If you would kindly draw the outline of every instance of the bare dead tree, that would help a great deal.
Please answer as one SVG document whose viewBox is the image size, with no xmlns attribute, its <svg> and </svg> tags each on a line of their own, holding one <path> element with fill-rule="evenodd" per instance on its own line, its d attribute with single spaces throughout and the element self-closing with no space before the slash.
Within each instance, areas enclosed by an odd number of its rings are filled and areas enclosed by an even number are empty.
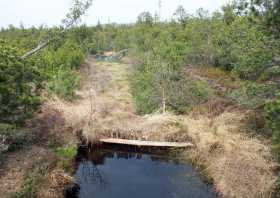
<svg viewBox="0 0 280 198">
<path fill-rule="evenodd" d="M 73 0 L 73 5 L 70 9 L 69 12 L 64 20 L 62 20 L 61 30 L 58 34 L 59 36 L 63 36 L 67 30 L 79 22 L 80 22 L 81 18 L 86 12 L 90 7 L 92 4 L 92 0 Z M 38 52 L 46 47 L 50 43 L 55 40 L 53 37 L 49 37 L 45 39 L 41 41 L 40 41 L 37 47 L 25 53 L 21 58 L 24 59 Z"/>
</svg>

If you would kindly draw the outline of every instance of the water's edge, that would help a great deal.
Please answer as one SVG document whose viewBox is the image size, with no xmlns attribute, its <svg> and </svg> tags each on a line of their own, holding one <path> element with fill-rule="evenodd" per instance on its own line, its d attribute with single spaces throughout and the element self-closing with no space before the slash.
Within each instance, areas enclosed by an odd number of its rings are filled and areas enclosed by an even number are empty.
<svg viewBox="0 0 280 198">
<path fill-rule="evenodd" d="M 170 198 L 174 197 L 179 198 L 214 198 L 216 195 L 212 187 L 203 181 L 200 176 L 190 164 L 181 163 L 179 159 L 171 158 L 166 150 L 143 149 L 136 147 L 121 147 L 110 145 L 106 145 L 92 147 L 80 146 L 74 163 L 76 184 L 66 190 L 65 197 L 85 198 L 95 197 L 102 198 L 128 198 L 132 197 L 137 198 L 147 197 L 156 198 Z"/>
</svg>

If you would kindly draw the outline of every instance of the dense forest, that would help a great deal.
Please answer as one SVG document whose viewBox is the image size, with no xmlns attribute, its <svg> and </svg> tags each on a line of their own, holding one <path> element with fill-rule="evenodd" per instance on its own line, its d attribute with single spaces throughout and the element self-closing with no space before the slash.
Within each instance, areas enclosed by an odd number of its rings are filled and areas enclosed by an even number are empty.
<svg viewBox="0 0 280 198">
<path fill-rule="evenodd" d="M 194 15 L 186 13 L 184 7 L 180 6 L 175 11 L 172 19 L 165 21 L 160 20 L 158 16 L 148 12 L 140 13 L 135 24 L 101 24 L 91 27 L 83 25 L 73 27 L 61 34 L 61 27 L 47 27 L 43 26 L 36 28 L 15 27 L 11 25 L 7 28 L 2 28 L 0 32 L 0 137 L 4 140 L 0 144 L 0 151 L 19 149 L 33 140 L 33 136 L 25 130 L 25 124 L 39 109 L 47 97 L 58 97 L 65 101 L 72 102 L 78 98 L 75 91 L 79 87 L 82 80 L 79 71 L 88 55 L 101 55 L 107 51 L 119 51 L 127 48 L 134 66 L 133 73 L 129 79 L 130 90 L 137 113 L 143 115 L 158 111 L 165 112 L 172 112 L 177 115 L 201 113 L 209 116 L 213 116 L 223 110 L 231 108 L 238 109 L 247 114 L 247 120 L 244 121 L 247 133 L 253 136 L 257 136 L 272 144 L 273 155 L 280 160 L 280 2 L 276 0 L 255 0 L 251 1 L 239 0 L 223 6 L 220 11 L 212 13 L 200 8 Z M 51 41 L 45 48 L 29 57 L 22 58 L 23 54 L 37 46 L 39 42 L 51 37 Z M 280 175 L 276 183 L 280 186 Z"/>
</svg>

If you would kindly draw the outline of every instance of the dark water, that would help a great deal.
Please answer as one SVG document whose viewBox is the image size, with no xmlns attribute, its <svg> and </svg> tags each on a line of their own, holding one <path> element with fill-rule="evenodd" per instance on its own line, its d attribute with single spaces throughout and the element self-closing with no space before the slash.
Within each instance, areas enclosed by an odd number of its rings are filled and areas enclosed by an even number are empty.
<svg viewBox="0 0 280 198">
<path fill-rule="evenodd" d="M 129 152 L 105 151 L 99 148 L 98 152 L 87 153 L 83 151 L 78 155 L 75 175 L 78 186 L 77 186 L 71 190 L 77 192 L 71 192 L 72 196 L 76 193 L 76 197 L 83 198 L 212 198 L 216 197 L 214 191 L 202 181 L 193 168 L 189 165 L 179 163 L 173 160 L 167 160 L 162 157 L 146 154 L 137 154 Z"/>
</svg>

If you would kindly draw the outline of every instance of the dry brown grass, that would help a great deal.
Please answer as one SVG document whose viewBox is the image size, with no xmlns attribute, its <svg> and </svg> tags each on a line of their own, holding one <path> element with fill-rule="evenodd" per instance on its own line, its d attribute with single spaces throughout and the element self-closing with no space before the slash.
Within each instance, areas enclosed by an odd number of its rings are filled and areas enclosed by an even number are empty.
<svg viewBox="0 0 280 198">
<path fill-rule="evenodd" d="M 274 189 L 276 178 L 271 168 L 275 165 L 272 159 L 269 145 L 264 144 L 255 138 L 249 137 L 244 134 L 239 133 L 239 128 L 242 117 L 239 113 L 223 113 L 223 114 L 214 119 L 203 117 L 197 119 L 185 118 L 184 121 L 188 127 L 188 134 L 190 135 L 197 147 L 186 154 L 188 158 L 192 159 L 195 163 L 204 167 L 204 172 L 213 179 L 214 185 L 217 190 L 222 197 L 253 198 L 261 197 L 266 198 L 272 197 L 272 193 Z"/>
<path fill-rule="evenodd" d="M 64 194 L 64 190 L 73 185 L 75 182 L 74 178 L 68 175 L 64 170 L 56 168 L 43 177 L 42 175 L 40 179 L 41 181 L 40 182 L 36 182 L 35 185 L 37 185 L 38 190 L 36 193 L 36 197 L 45 198 L 61 198 L 65 197 Z"/>
<path fill-rule="evenodd" d="M 203 172 L 213 180 L 214 185 L 221 197 L 252 198 L 267 198 L 271 197 L 275 187 L 276 177 L 273 168 L 275 166 L 270 149 L 270 145 L 261 141 L 255 137 L 250 137 L 245 128 L 244 123 L 246 113 L 238 111 L 233 111 L 234 107 L 228 105 L 221 94 L 218 97 L 214 98 L 206 103 L 193 109 L 191 116 L 185 118 L 184 122 L 188 127 L 188 134 L 195 143 L 196 148 L 186 153 L 187 158 L 193 160 L 195 164 L 203 168 Z M 202 81 L 208 81 L 219 93 L 223 93 L 226 90 L 234 89 L 239 86 L 239 81 L 232 81 L 231 76 L 217 68 L 209 67 L 203 67 L 199 68 L 191 68 L 187 69 L 187 74 Z"/>
<path fill-rule="evenodd" d="M 176 116 L 168 113 L 164 114 L 155 114 L 143 116 L 137 116 L 134 112 L 127 79 L 129 69 L 127 64 L 106 63 L 102 62 L 98 63 L 89 59 L 88 66 L 84 70 L 84 84 L 82 88 L 78 93 L 81 99 L 74 103 L 67 103 L 56 100 L 52 103 L 64 114 L 67 124 L 76 129 L 81 129 L 84 137 L 89 141 L 94 141 L 101 137 L 120 137 L 130 139 L 137 139 L 163 141 L 182 141 L 191 140 L 197 147 L 185 153 L 185 157 L 194 161 L 199 166 L 204 167 L 203 172 L 213 179 L 214 186 L 222 197 L 251 198 L 271 198 L 276 178 L 272 170 L 274 164 L 270 151 L 270 146 L 263 143 L 256 138 L 250 137 L 240 132 L 240 126 L 243 117 L 241 113 L 223 113 L 225 108 L 220 109 L 220 102 L 206 104 L 206 111 L 207 116 L 200 116 L 202 112 L 197 112 L 196 117 L 184 116 Z M 216 75 L 214 71 L 211 76 Z"/>
<path fill-rule="evenodd" d="M 215 87 L 215 86 L 219 86 L 221 88 L 234 89 L 239 88 L 240 84 L 240 82 L 229 73 L 222 70 L 216 67 L 204 67 L 200 66 L 202 67 L 187 67 L 185 71 L 187 75 L 198 80 L 207 81 Z"/>
<path fill-rule="evenodd" d="M 197 74 L 200 76 L 205 77 L 211 79 L 230 79 L 230 75 L 226 73 L 226 72 L 218 68 L 214 67 L 198 67 L 195 72 Z"/>
<path fill-rule="evenodd" d="M 97 62 L 88 58 L 87 65 L 83 68 L 82 75 L 84 79 L 82 88 L 77 93 L 80 98 L 78 101 L 70 103 L 56 99 L 48 102 L 61 111 L 66 121 L 66 124 L 77 131 L 81 131 L 84 138 L 89 142 L 93 142 L 97 139 L 103 137 L 119 137 L 131 139 L 153 140 L 164 141 L 168 140 L 173 141 L 182 141 L 186 138 L 183 134 L 179 135 L 181 131 L 183 131 L 181 127 L 178 127 L 177 117 L 170 114 L 160 114 L 156 113 L 152 115 L 142 116 L 135 115 L 132 102 L 132 98 L 129 92 L 128 72 L 130 68 L 128 64 L 111 63 L 101 62 Z"/>
</svg>

